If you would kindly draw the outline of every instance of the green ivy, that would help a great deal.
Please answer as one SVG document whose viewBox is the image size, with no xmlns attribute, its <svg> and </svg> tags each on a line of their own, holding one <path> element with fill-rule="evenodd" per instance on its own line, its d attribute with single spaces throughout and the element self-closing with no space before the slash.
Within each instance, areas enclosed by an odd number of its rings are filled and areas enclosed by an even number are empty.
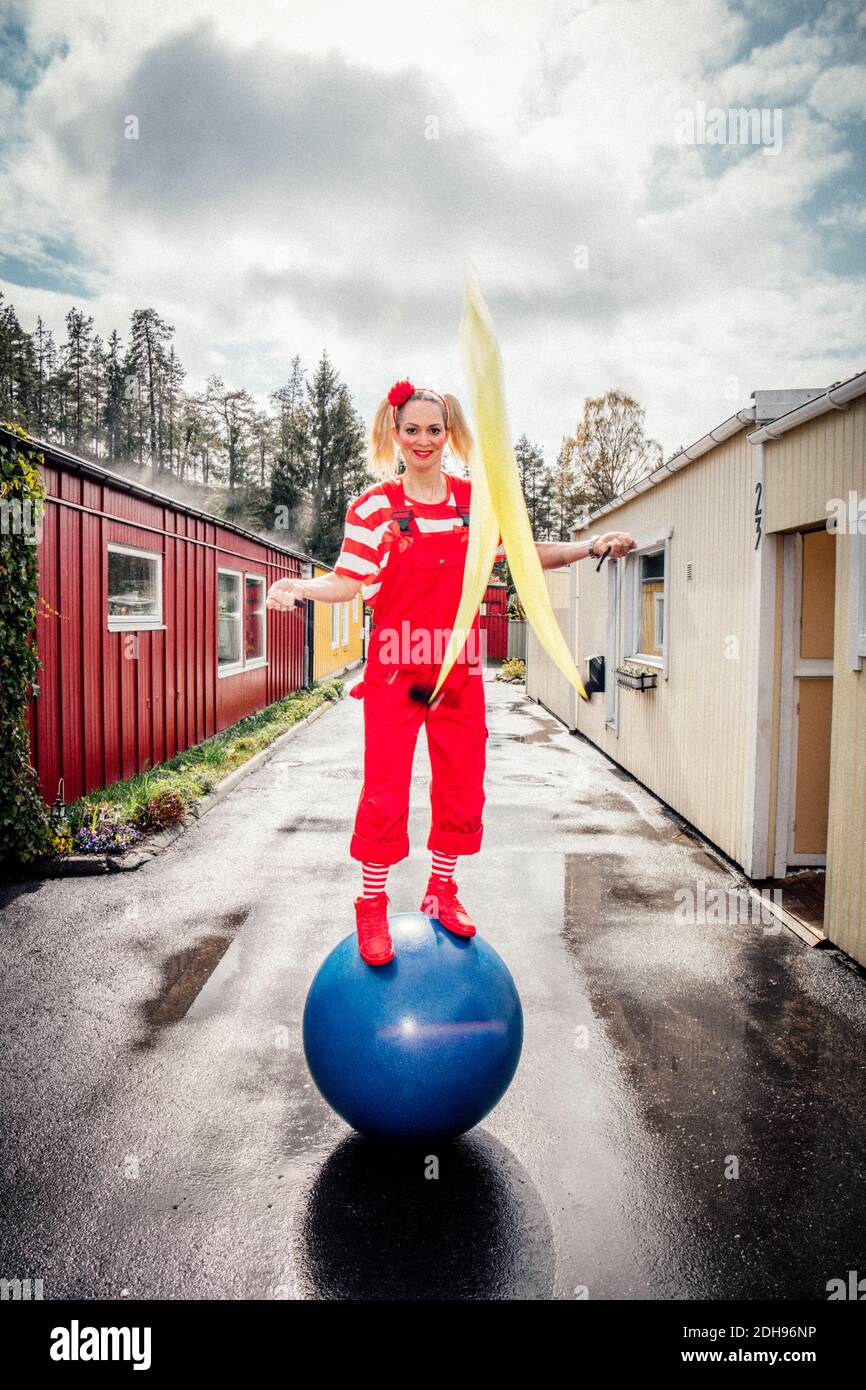
<svg viewBox="0 0 866 1390">
<path fill-rule="evenodd" d="M 27 538 L 35 520 L 42 514 L 46 492 L 37 464 L 45 461 L 40 453 L 0 442 L 0 500 L 3 504 L 0 531 L 0 860 L 11 859 L 26 863 L 54 849 L 49 811 L 42 799 L 36 771 L 32 764 L 26 717 L 28 701 L 38 694 L 37 675 L 41 665 L 36 642 L 36 616 L 39 593 L 37 546 Z M 6 430 L 27 444 L 29 436 L 16 424 L 0 422 Z"/>
</svg>

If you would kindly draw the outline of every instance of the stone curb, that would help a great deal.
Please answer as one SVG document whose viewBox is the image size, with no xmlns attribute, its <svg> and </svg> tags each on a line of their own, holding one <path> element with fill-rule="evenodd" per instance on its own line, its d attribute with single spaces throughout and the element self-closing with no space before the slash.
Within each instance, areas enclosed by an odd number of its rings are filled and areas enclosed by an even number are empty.
<svg viewBox="0 0 866 1390">
<path fill-rule="evenodd" d="M 194 803 L 183 820 L 176 825 L 148 836 L 146 840 L 122 855 L 100 854 L 89 855 L 79 854 L 60 860 L 42 860 L 23 866 L 19 875 L 7 878 L 7 882 L 29 882 L 50 878 L 93 876 L 134 871 L 161 854 L 204 815 L 218 805 L 247 777 L 268 761 L 292 738 L 347 698 L 356 681 L 343 674 L 334 678 L 343 680 L 345 688 L 338 701 L 327 699 L 315 710 L 283 733 L 271 744 L 230 773 L 211 791 Z M 362 663 L 356 678 L 363 679 Z M 358 668 L 351 668 L 353 676 Z"/>
</svg>

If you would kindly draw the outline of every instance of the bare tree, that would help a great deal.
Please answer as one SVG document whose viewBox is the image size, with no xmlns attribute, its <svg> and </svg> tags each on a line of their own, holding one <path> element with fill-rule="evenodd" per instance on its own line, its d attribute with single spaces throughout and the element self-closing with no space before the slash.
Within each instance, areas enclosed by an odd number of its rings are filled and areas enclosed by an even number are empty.
<svg viewBox="0 0 866 1390">
<path fill-rule="evenodd" d="M 658 442 L 647 438 L 644 431 L 644 411 L 635 400 L 623 392 L 613 388 L 602 397 L 585 399 L 582 419 L 573 437 L 563 441 L 573 459 L 583 499 L 590 510 L 611 500 L 625 491 L 638 479 L 659 466 L 662 460 L 662 449 Z"/>
</svg>

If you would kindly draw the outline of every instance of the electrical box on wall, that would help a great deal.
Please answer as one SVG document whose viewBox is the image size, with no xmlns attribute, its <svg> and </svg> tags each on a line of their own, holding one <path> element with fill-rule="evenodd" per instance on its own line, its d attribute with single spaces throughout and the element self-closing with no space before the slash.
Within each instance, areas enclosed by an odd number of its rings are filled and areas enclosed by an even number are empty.
<svg viewBox="0 0 866 1390">
<path fill-rule="evenodd" d="M 605 656 L 596 654 L 588 659 L 589 679 L 584 682 L 584 687 L 590 698 L 593 694 L 605 692 Z"/>
</svg>

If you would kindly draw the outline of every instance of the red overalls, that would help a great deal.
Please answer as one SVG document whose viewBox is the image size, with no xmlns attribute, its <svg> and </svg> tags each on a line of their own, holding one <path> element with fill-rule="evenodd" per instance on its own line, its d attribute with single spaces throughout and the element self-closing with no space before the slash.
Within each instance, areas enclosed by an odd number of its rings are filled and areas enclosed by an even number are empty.
<svg viewBox="0 0 866 1390">
<path fill-rule="evenodd" d="M 364 680 L 350 692 L 365 701 L 364 775 L 349 855 L 359 861 L 393 864 L 409 855 L 408 820 L 412 766 L 419 728 L 425 722 L 432 775 L 430 792 L 432 819 L 427 848 L 451 855 L 475 854 L 481 848 L 487 730 L 479 616 L 475 618 L 465 646 L 432 704 L 426 703 L 436 681 L 461 597 L 468 538 L 468 506 L 459 506 L 463 479 L 450 478 L 463 524 L 449 531 L 420 533 L 399 480 L 382 484 L 392 506 L 390 552 L 376 600 Z M 412 699 L 410 688 L 426 687 L 426 698 Z"/>
</svg>

